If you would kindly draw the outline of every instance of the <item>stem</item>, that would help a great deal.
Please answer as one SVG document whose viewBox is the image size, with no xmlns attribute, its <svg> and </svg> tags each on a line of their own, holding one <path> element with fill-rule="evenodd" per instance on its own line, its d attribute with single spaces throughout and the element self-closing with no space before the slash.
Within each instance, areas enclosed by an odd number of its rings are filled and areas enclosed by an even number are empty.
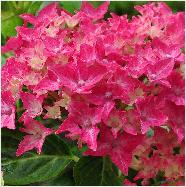
<svg viewBox="0 0 186 187">
<path fill-rule="evenodd" d="M 23 112 L 25 110 L 22 106 L 21 108 L 17 108 L 16 110 L 17 114 L 19 112 Z"/>
<path fill-rule="evenodd" d="M 72 160 L 74 160 L 76 162 L 78 162 L 80 158 L 74 155 L 72 156 Z"/>
</svg>

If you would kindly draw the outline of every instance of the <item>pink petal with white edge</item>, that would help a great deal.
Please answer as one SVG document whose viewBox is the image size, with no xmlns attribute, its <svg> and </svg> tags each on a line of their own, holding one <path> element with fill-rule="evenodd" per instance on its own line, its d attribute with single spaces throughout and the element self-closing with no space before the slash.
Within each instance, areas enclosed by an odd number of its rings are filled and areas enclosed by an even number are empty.
<svg viewBox="0 0 186 187">
<path fill-rule="evenodd" d="M 25 122 L 25 128 L 21 128 L 20 131 L 28 133 L 30 135 L 26 135 L 22 141 L 20 143 L 16 152 L 16 156 L 19 156 L 26 152 L 31 150 L 35 148 L 36 149 L 38 154 L 40 154 L 42 149 L 43 144 L 46 137 L 47 136 L 49 135 L 54 131 L 50 129 L 45 127 L 40 123 L 39 122 L 34 120 L 30 118 L 26 121 Z"/>
<path fill-rule="evenodd" d="M 45 96 L 41 96 L 38 98 L 36 98 L 36 96 L 30 93 L 24 92 L 21 93 L 21 98 L 23 102 L 23 105 L 26 110 L 26 112 L 22 115 L 27 115 L 33 118 L 39 115 L 41 115 L 42 111 L 43 111 L 42 104 L 44 97 Z"/>
<path fill-rule="evenodd" d="M 11 129 L 15 129 L 15 106 L 14 102 L 15 102 L 10 92 L 3 92 L 1 98 L 2 98 L 1 103 L 1 127 L 5 127 Z"/>
<path fill-rule="evenodd" d="M 83 129 L 82 131 L 81 138 L 82 142 L 85 142 L 91 150 L 96 151 L 97 147 L 97 138 L 99 131 L 100 131 L 98 127 L 94 126 L 91 126 L 93 127 Z"/>
<path fill-rule="evenodd" d="M 137 110 L 138 111 L 140 115 L 141 125 L 141 129 L 143 134 L 147 132 L 149 129 L 151 127 L 164 125 L 168 118 L 165 114 L 164 115 L 161 107 L 160 107 L 158 102 L 159 102 L 156 97 L 152 96 L 149 96 L 144 99 L 139 100 L 136 102 L 136 106 Z"/>
<path fill-rule="evenodd" d="M 2 46 L 2 53 L 7 53 L 7 52 L 16 50 L 20 48 L 22 44 L 22 40 L 21 37 L 17 36 L 19 37 L 11 37 L 7 42 L 5 46 Z"/>
<path fill-rule="evenodd" d="M 108 7 L 110 3 L 108 2 L 109 1 L 105 2 L 97 8 L 94 8 L 90 3 L 83 1 L 81 9 L 81 13 L 82 12 L 87 16 L 95 20 L 97 20 L 103 18 L 104 15 L 107 11 Z"/>
</svg>

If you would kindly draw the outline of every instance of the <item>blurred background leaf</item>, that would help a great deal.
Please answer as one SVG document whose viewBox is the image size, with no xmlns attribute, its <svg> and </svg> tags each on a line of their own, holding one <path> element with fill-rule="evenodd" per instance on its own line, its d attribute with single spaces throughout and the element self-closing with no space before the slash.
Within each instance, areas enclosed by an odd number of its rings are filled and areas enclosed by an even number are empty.
<svg viewBox="0 0 186 187">
<path fill-rule="evenodd" d="M 6 58 L 3 54 L 1 57 L 1 65 L 4 65 L 6 62 Z"/>
<path fill-rule="evenodd" d="M 75 13 L 75 11 L 79 10 L 81 6 L 81 1 L 60 1 L 60 5 L 66 10 L 67 10 L 71 13 Z"/>
<path fill-rule="evenodd" d="M 27 13 L 34 14 L 37 12 L 37 9 L 38 11 L 43 2 L 41 1 L 35 1 L 37 2 L 33 2 L 30 6 L 29 8 L 28 6 L 28 10 Z"/>
<path fill-rule="evenodd" d="M 22 25 L 23 23 L 22 19 L 18 17 L 20 16 L 19 15 L 23 13 L 27 13 L 36 14 L 43 2 L 41 1 L 31 2 L 33 1 L 3 1 L 5 2 L 1 2 L 1 22 L 2 28 L 1 32 L 2 44 L 3 45 L 7 39 L 8 38 L 11 36 L 15 36 L 16 34 L 16 26 Z"/>
<path fill-rule="evenodd" d="M 23 21 L 17 16 L 13 13 L 8 11 L 4 12 L 6 11 L 2 12 L 2 33 L 5 38 L 12 36 L 15 36 L 16 34 L 16 32 L 15 27 L 19 25 L 22 25 Z"/>
</svg>

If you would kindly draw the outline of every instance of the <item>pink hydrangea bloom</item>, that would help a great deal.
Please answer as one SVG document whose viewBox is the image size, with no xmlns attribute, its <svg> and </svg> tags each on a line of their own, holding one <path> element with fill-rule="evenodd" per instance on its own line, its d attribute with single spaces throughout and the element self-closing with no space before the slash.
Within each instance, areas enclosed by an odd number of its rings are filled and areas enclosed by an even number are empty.
<svg viewBox="0 0 186 187">
<path fill-rule="evenodd" d="M 171 102 L 167 102 L 165 110 L 165 115 L 166 113 L 169 118 L 169 119 L 167 123 L 168 123 L 168 124 L 173 130 L 177 135 L 178 136 L 178 140 L 183 141 L 185 136 L 184 127 L 185 129 L 185 108 L 184 106 L 180 106 L 176 105 L 175 104 Z"/>
<path fill-rule="evenodd" d="M 102 124 L 101 132 L 101 136 L 99 141 L 98 142 L 98 146 L 96 151 L 90 150 L 86 151 L 84 155 L 103 156 L 108 155 L 110 158 L 126 176 L 128 172 L 128 168 L 131 163 L 132 158 L 132 154 L 135 149 L 140 143 L 142 141 L 143 137 L 142 135 L 136 135 L 138 136 L 128 134 L 124 132 L 118 135 L 115 139 L 108 127 L 106 127 Z"/>
<path fill-rule="evenodd" d="M 184 105 L 185 103 L 185 82 L 180 73 L 176 72 L 177 71 L 172 71 L 172 72 L 168 78 L 168 80 L 171 86 L 170 88 L 165 87 L 162 91 L 161 93 L 163 97 L 167 100 L 169 100 L 173 102 L 177 105 Z"/>
<path fill-rule="evenodd" d="M 136 186 L 136 183 L 131 182 L 127 179 L 125 179 L 123 183 L 125 187 L 126 186 Z"/>
<path fill-rule="evenodd" d="M 82 4 L 81 11 L 88 17 L 94 20 L 95 20 L 103 18 L 104 15 L 107 11 L 109 4 L 108 0 L 107 2 L 105 2 L 97 8 L 95 8 L 90 4 L 87 2 L 83 2 Z"/>
<path fill-rule="evenodd" d="M 175 179 L 175 181 L 181 177 L 184 176 L 184 160 L 183 156 L 184 152 L 184 142 L 180 145 L 174 132 L 173 131 L 167 132 L 167 130 L 156 126 L 155 130 L 154 135 L 153 137 L 144 139 L 143 143 L 135 150 L 134 154 L 138 156 L 141 159 L 136 159 L 134 156 L 131 166 L 139 171 L 135 179 L 136 180 L 140 178 L 144 178 L 143 184 L 148 185 L 148 179 L 155 176 L 159 171 L 163 171 L 165 172 L 165 176 L 168 180 L 173 182 Z M 174 154 L 173 149 L 173 147 L 177 147 L 178 145 L 180 148 L 179 154 Z"/>
<path fill-rule="evenodd" d="M 99 128 L 97 126 L 101 121 L 101 108 L 91 108 L 85 104 L 80 102 L 72 102 L 69 108 L 68 109 L 70 113 L 69 112 L 68 118 L 64 121 L 56 132 L 58 134 L 62 132 L 68 131 L 70 133 L 66 135 L 74 139 L 78 139 L 78 144 L 80 148 L 84 142 L 85 144 L 86 142 L 90 149 L 95 150 L 96 150 L 97 146 L 97 136 L 99 132 Z"/>
<path fill-rule="evenodd" d="M 184 149 L 183 145 L 184 139 L 185 86 L 184 79 L 184 38 L 185 18 L 184 12 L 173 13 L 169 7 L 163 2 L 155 3 L 148 3 L 144 5 L 135 7 L 140 14 L 129 19 L 127 15 L 119 16 L 113 13 L 108 19 L 103 16 L 108 12 L 109 2 L 105 2 L 95 9 L 89 2 L 82 2 L 82 7 L 72 15 L 56 3 L 52 3 L 43 8 L 36 16 L 25 13 L 19 16 L 23 19 L 24 24 L 16 28 L 18 36 L 9 38 L 6 44 L 2 48 L 2 53 L 13 52 L 13 57 L 8 58 L 2 69 L 2 98 L 1 103 L 2 127 L 15 129 L 16 102 L 21 99 L 23 106 L 23 113 L 19 120 L 25 126 L 19 130 L 27 133 L 17 149 L 17 156 L 35 148 L 40 153 L 45 137 L 54 132 L 57 134 L 64 133 L 66 137 L 77 141 L 79 148 L 85 144 L 89 147 L 85 155 L 102 156 L 108 155 L 118 168 L 126 175 L 130 165 L 140 171 L 135 179 L 144 178 L 142 184 L 148 185 L 149 179 L 155 177 L 159 170 L 163 170 L 165 174 L 166 184 L 181 184 L 183 175 Z M 42 123 L 35 120 L 36 116 L 43 120 L 52 119 L 61 121 L 61 125 L 56 129 L 44 127 Z M 173 156 L 172 151 L 175 146 L 179 147 L 181 152 Z M 147 138 L 148 130 L 154 130 L 154 136 Z M 128 180 L 123 183 L 132 185 Z M 28 23 L 32 24 L 32 27 L 28 27 Z M 149 156 L 152 150 L 154 155 Z"/>
<path fill-rule="evenodd" d="M 160 106 L 159 102 L 156 97 L 152 96 L 149 96 L 144 99 L 140 100 L 138 100 L 136 104 L 137 110 L 139 113 L 140 114 L 141 128 L 143 134 L 147 132 L 149 129 L 149 127 L 158 126 L 164 125 L 168 118 L 167 117 L 161 110 L 161 106 Z"/>
<path fill-rule="evenodd" d="M 37 116 L 41 115 L 43 109 L 42 106 L 43 96 L 41 96 L 38 98 L 36 98 L 36 96 L 30 93 L 28 93 L 22 92 L 21 94 L 21 98 L 23 102 L 23 105 L 26 110 L 23 114 L 21 118 L 23 118 L 20 120 L 24 119 L 23 120 L 28 117 L 33 118 Z"/>
<path fill-rule="evenodd" d="M 91 66 L 87 67 L 86 63 L 80 62 L 76 65 L 74 64 L 69 64 L 63 67 L 58 67 L 56 74 L 57 74 L 58 78 L 60 81 L 62 86 L 74 93 L 90 93 L 91 88 L 93 88 L 95 84 L 102 80 L 106 72 L 106 68 L 98 64 L 95 64 Z"/>
<path fill-rule="evenodd" d="M 10 92 L 6 91 L 1 93 L 1 127 L 5 127 L 11 129 L 15 129 L 15 101 L 12 96 Z"/>
<path fill-rule="evenodd" d="M 40 155 L 42 148 L 42 146 L 46 137 L 52 133 L 52 130 L 43 126 L 42 124 L 37 121 L 30 118 L 26 120 L 24 124 L 25 126 L 25 127 L 20 129 L 21 132 L 24 132 L 28 134 L 29 135 L 25 135 L 23 140 L 20 143 L 16 152 L 16 156 L 19 156 L 26 152 L 35 148 Z"/>
</svg>

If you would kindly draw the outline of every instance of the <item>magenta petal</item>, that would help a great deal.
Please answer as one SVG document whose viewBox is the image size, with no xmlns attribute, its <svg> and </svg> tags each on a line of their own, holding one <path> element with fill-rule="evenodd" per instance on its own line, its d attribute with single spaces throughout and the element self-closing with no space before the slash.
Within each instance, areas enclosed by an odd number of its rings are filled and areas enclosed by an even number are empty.
<svg viewBox="0 0 186 187">
<path fill-rule="evenodd" d="M 1 101 L 1 127 L 6 127 L 10 129 L 15 129 L 15 106 L 14 102 L 15 102 L 13 97 L 12 96 L 10 92 L 2 92 Z"/>
<path fill-rule="evenodd" d="M 22 98 L 24 108 L 27 109 L 25 113 L 26 114 L 31 117 L 35 117 L 39 115 L 41 115 L 42 111 L 43 111 L 42 104 L 43 98 L 42 96 L 38 98 L 36 98 L 36 96 L 30 93 L 28 93 L 22 92 L 21 95 L 21 100 Z"/>
<path fill-rule="evenodd" d="M 82 132 L 81 137 L 82 141 L 86 143 L 91 150 L 96 151 L 97 147 L 97 137 L 99 132 L 99 128 L 97 127 L 96 127 L 92 126 L 94 127 L 83 129 Z"/>
<path fill-rule="evenodd" d="M 149 96 L 144 99 L 140 100 L 138 100 L 136 104 L 137 110 L 139 112 L 140 116 L 142 132 L 143 134 L 147 132 L 149 128 L 155 126 L 159 126 L 164 125 L 164 124 L 167 120 L 168 119 L 166 115 L 162 113 L 164 112 L 162 111 L 158 104 L 157 98 L 153 97 L 154 96 Z"/>
<path fill-rule="evenodd" d="M 16 156 L 19 156 L 26 152 L 35 148 L 40 155 L 42 147 L 42 146 L 46 137 L 52 133 L 52 130 L 43 126 L 42 124 L 37 121 L 33 120 L 34 119 L 30 119 L 26 121 L 24 125 L 25 125 L 25 128 L 22 128 L 21 131 L 24 132 L 28 133 L 29 135 L 24 136 L 24 138 L 19 145 L 17 150 L 16 152 Z"/>
</svg>

